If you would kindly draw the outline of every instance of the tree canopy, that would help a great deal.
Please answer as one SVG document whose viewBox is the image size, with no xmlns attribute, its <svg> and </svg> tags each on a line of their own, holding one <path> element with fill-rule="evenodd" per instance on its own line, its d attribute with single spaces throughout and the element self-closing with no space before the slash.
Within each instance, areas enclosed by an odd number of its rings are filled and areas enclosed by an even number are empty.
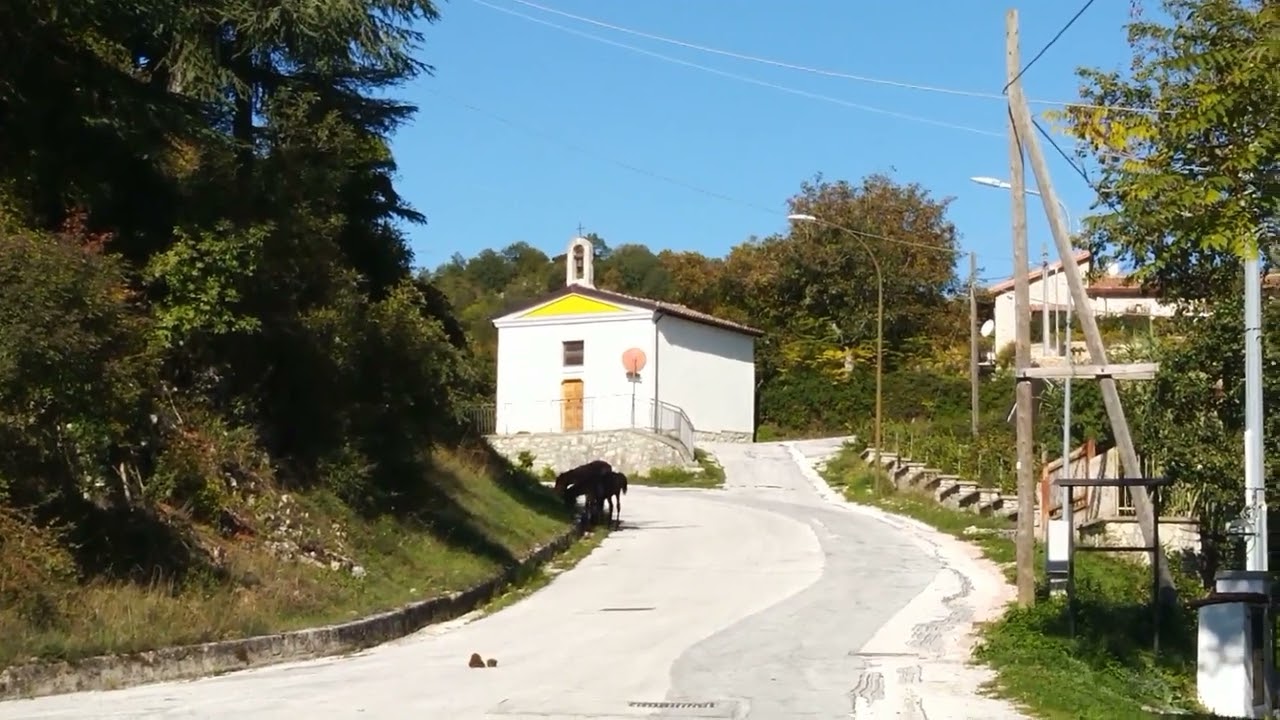
<svg viewBox="0 0 1280 720">
<path fill-rule="evenodd" d="M 1128 26 L 1134 59 L 1128 72 L 1082 69 L 1082 103 L 1060 115 L 1068 131 L 1080 140 L 1079 152 L 1100 170 L 1095 183 L 1104 212 L 1087 219 L 1094 249 L 1134 263 L 1140 280 L 1156 286 L 1168 298 L 1201 301 L 1239 286 L 1239 251 L 1260 239 L 1269 240 L 1280 227 L 1280 130 L 1272 120 L 1280 103 L 1280 5 L 1253 0 L 1163 0 L 1168 23 L 1138 20 Z"/>
<path fill-rule="evenodd" d="M 356 507 L 384 508 L 402 504 L 431 445 L 459 433 L 459 404 L 476 391 L 466 338 L 443 293 L 411 273 L 411 254 L 400 227 L 423 218 L 395 192 L 388 134 L 415 111 L 387 92 L 429 68 L 417 59 L 418 23 L 438 18 L 427 0 L 370 0 L 326 5 L 217 2 L 194 5 L 157 0 L 131 3 L 35 1 L 0 10 L 0 40 L 14 59 L 0 75 L 0 273 L 3 277 L 0 365 L 6 431 L 19 433 L 0 460 L 0 494 L 18 504 L 74 505 L 85 497 L 112 505 L 141 506 L 157 501 L 190 507 L 197 515 L 217 513 L 227 482 L 187 456 L 194 433 L 217 447 L 220 428 L 245 428 L 271 457 L 286 485 L 326 484 Z"/>
</svg>

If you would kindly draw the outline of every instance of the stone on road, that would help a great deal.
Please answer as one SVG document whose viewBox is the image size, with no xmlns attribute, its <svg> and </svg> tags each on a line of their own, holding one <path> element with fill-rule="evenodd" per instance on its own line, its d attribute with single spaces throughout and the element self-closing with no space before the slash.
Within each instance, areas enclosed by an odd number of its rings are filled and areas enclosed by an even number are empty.
<svg viewBox="0 0 1280 720">
<path fill-rule="evenodd" d="M 725 490 L 632 489 L 623 502 L 624 525 L 578 566 L 530 597 L 493 615 L 448 623 L 355 655 L 253 670 L 202 680 L 0 703 L 0 718 L 318 718 L 395 717 L 512 720 L 524 718 L 921 718 L 1020 718 L 1007 704 L 980 696 L 986 672 L 966 664 L 972 623 L 997 611 L 1009 591 L 996 570 L 976 559 L 971 549 L 914 524 L 842 503 L 816 477 L 811 465 L 839 449 L 839 439 L 798 443 L 713 446 L 729 477 Z M 471 653 L 498 660 L 496 668 L 468 668 Z"/>
</svg>

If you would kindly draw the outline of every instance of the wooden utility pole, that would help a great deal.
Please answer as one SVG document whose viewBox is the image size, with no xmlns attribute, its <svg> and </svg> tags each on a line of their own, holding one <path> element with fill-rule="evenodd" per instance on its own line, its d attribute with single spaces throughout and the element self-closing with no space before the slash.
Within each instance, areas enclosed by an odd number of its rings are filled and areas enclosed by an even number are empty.
<svg viewBox="0 0 1280 720">
<path fill-rule="evenodd" d="M 1062 270 L 1066 278 L 1091 358 L 1091 363 L 1096 366 L 1108 366 L 1104 344 L 1078 267 L 1074 260 L 1070 234 L 1064 219 L 1059 213 L 1059 204 L 1045 159 L 1038 141 L 1028 105 L 1019 86 L 1009 89 L 1011 115 L 1019 137 L 1025 142 L 1041 199 L 1062 264 Z M 1101 392 L 1126 477 L 1140 478 L 1143 474 L 1113 374 L 1097 374 Z M 1135 512 L 1145 543 L 1150 546 L 1156 544 L 1154 507 L 1145 486 L 1132 487 L 1132 495 Z M 1166 557 L 1162 551 L 1157 553 L 1159 577 L 1162 599 L 1169 602 L 1176 597 L 1176 590 Z M 1019 447 L 1021 460 L 1021 435 L 1019 435 Z M 1018 382 L 1019 392 L 1025 383 Z"/>
<path fill-rule="evenodd" d="M 1020 372 L 1030 367 L 1030 310 L 1025 178 L 1023 140 L 1016 114 L 1021 105 L 1021 96 L 1018 10 L 1011 9 L 1006 12 L 1006 68 L 1008 84 L 1009 140 L 1015 304 L 1015 365 Z M 1016 386 L 1016 472 L 1018 507 L 1016 534 L 1016 570 L 1018 603 L 1023 606 L 1033 605 L 1035 599 L 1034 546 L 1035 479 L 1034 474 L 1032 380 L 1019 376 Z"/>
<path fill-rule="evenodd" d="M 970 360 L 969 364 L 971 387 L 971 427 L 972 435 L 976 438 L 979 433 L 980 399 L 979 368 L 979 327 L 976 290 L 977 274 L 977 264 L 976 253 L 971 251 L 969 255 L 969 303 L 970 325 Z"/>
</svg>

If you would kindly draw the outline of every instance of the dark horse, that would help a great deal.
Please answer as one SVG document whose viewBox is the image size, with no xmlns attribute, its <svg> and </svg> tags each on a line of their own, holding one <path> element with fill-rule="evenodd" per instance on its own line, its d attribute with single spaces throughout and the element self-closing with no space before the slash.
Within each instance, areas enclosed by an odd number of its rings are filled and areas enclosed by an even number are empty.
<svg viewBox="0 0 1280 720">
<path fill-rule="evenodd" d="M 613 474 L 612 466 L 605 461 L 595 460 L 567 471 L 557 476 L 554 489 L 562 496 L 567 507 L 574 508 L 579 496 L 585 496 L 583 522 L 588 526 L 596 524 L 602 511 L 607 484 L 606 479 Z M 612 516 L 612 502 L 610 509 Z"/>
<path fill-rule="evenodd" d="M 621 528 L 621 495 L 627 494 L 628 480 L 626 474 L 616 471 L 610 471 L 600 482 L 600 490 L 604 500 L 609 503 L 609 515 L 608 522 L 614 527 Z M 616 524 L 613 518 L 616 507 Z"/>
<path fill-rule="evenodd" d="M 564 493 L 565 502 L 570 508 L 574 508 L 578 497 L 585 496 L 584 509 L 579 518 L 579 522 L 584 528 L 593 526 L 599 523 L 599 519 L 603 512 L 603 495 L 600 491 L 598 478 L 593 477 L 578 484 L 569 486 Z"/>
<path fill-rule="evenodd" d="M 575 506 L 578 496 L 586 496 L 583 522 L 588 526 L 597 524 L 605 511 L 604 504 L 608 502 L 606 521 L 610 527 L 617 528 L 621 526 L 621 495 L 627 494 L 628 480 L 624 473 L 611 471 L 586 475 L 575 484 L 567 486 L 564 493 L 566 504 L 571 507 Z"/>
<path fill-rule="evenodd" d="M 613 468 L 608 462 L 601 460 L 595 460 L 574 468 L 557 475 L 555 482 L 555 491 L 563 495 L 567 489 L 593 476 L 597 476 L 612 472 Z"/>
</svg>

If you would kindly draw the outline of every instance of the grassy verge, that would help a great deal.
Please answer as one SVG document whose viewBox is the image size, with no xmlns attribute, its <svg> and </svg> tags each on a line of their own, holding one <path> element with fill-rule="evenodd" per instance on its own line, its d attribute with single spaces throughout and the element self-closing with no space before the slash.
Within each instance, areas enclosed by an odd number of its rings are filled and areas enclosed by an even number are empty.
<svg viewBox="0 0 1280 720">
<path fill-rule="evenodd" d="M 1158 657 L 1151 652 L 1153 623 L 1149 606 L 1150 573 L 1146 568 L 1116 557 L 1081 553 L 1076 562 L 1077 602 L 1074 637 L 1069 631 L 1066 603 L 1041 593 L 1037 603 L 1029 608 L 1011 607 L 1002 618 L 984 628 L 976 657 L 997 672 L 995 693 L 1016 702 L 1040 718 L 1080 720 L 1153 717 L 1149 710 L 1194 709 L 1195 640 L 1194 615 L 1180 608 L 1166 611 L 1160 630 L 1161 651 Z M 851 500 L 917 519 L 981 547 L 984 553 L 1011 573 L 1015 554 L 1010 521 L 952 510 L 921 494 L 887 490 L 893 486 L 858 457 L 856 452 L 848 448 L 830 462 L 824 474 L 828 482 Z M 1037 552 L 1039 586 L 1043 588 L 1042 552 Z"/>
<path fill-rule="evenodd" d="M 548 585 L 556 576 L 571 569 L 597 549 L 610 532 L 604 526 L 597 526 L 553 560 L 532 570 L 528 575 L 509 587 L 500 595 L 491 600 L 481 611 L 486 615 L 493 614 L 518 602 Z"/>
<path fill-rule="evenodd" d="M 633 484 L 663 487 L 718 488 L 723 486 L 725 479 L 725 472 L 714 457 L 699 448 L 694 453 L 696 463 L 701 467 L 698 471 L 677 467 L 654 468 L 648 473 L 631 477 L 629 482 Z"/>
<path fill-rule="evenodd" d="M 411 517 L 358 515 L 330 494 L 319 491 L 297 494 L 265 490 L 235 509 L 235 530 L 193 523 L 176 510 L 152 526 L 172 531 L 190 557 L 183 568 L 172 567 L 149 578 L 100 576 L 89 582 L 79 579 L 69 545 L 52 530 L 8 511 L 0 512 L 0 596 L 8 600 L 0 605 L 0 667 L 36 659 L 70 659 L 278 632 L 352 619 L 476 584 L 568 528 L 568 517 L 559 500 L 532 477 L 479 450 L 437 453 L 429 476 L 422 479 L 435 493 L 432 507 Z"/>
</svg>

